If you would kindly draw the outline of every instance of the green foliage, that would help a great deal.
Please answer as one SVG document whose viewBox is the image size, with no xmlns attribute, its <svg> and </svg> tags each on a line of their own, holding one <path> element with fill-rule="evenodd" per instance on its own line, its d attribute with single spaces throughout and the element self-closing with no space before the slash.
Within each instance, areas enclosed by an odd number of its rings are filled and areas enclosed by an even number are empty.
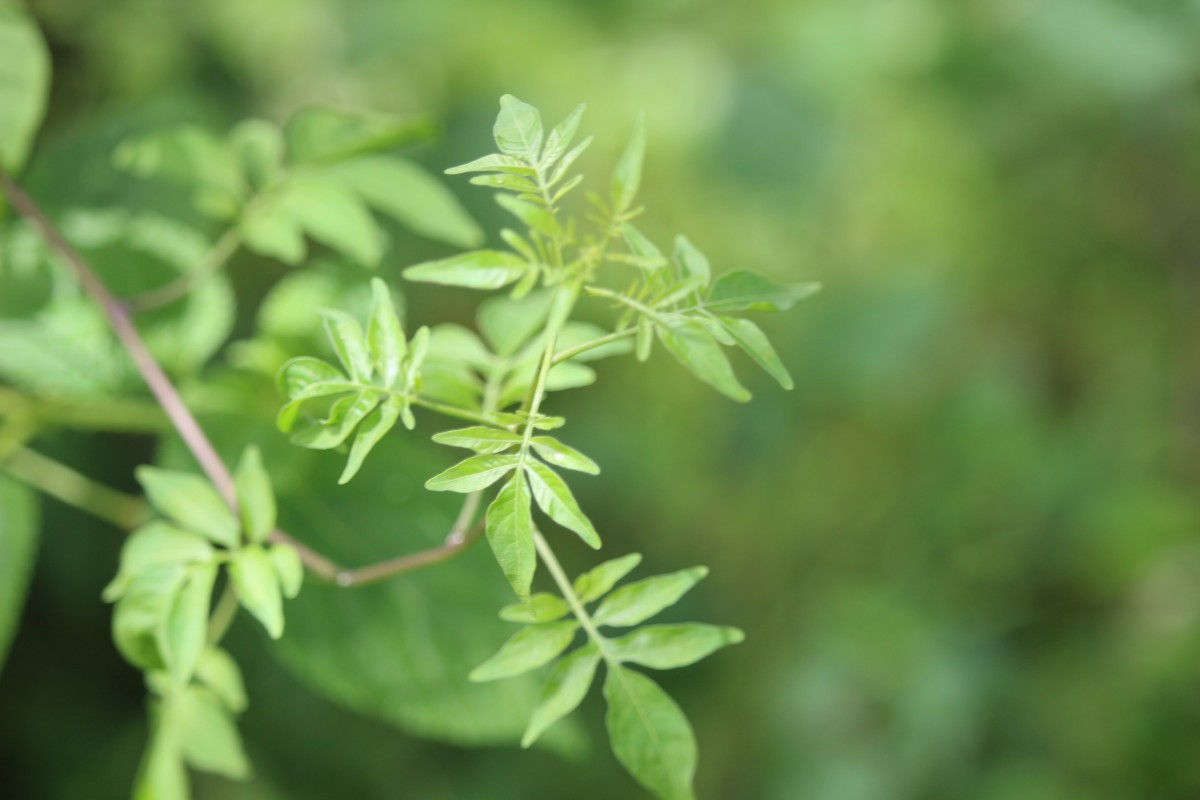
<svg viewBox="0 0 1200 800">
<path fill-rule="evenodd" d="M 0 53 L 4 53 L 4 58 L 0 59 L 0 168 L 9 171 L 16 171 L 24 162 L 44 112 L 50 72 L 49 54 L 36 25 L 9 0 L 0 1 Z"/>
<path fill-rule="evenodd" d="M 36 556 L 39 530 L 36 496 L 32 490 L 5 476 L 0 476 L 0 667 L 2 667 L 19 620 L 25 593 Z"/>
</svg>

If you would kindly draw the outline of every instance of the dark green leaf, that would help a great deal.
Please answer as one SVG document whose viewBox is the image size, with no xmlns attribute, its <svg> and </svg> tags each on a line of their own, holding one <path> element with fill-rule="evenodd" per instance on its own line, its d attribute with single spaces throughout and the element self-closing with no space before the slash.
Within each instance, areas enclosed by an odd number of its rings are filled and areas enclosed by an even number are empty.
<svg viewBox="0 0 1200 800">
<path fill-rule="evenodd" d="M 642 556 L 636 552 L 622 557 L 605 562 L 577 577 L 573 584 L 573 589 L 583 603 L 587 603 L 598 599 L 604 595 L 641 562 Z"/>
<path fill-rule="evenodd" d="M 650 577 L 621 587 L 605 598 L 594 614 L 595 624 L 621 627 L 635 625 L 653 616 L 675 603 L 699 581 L 708 574 L 708 568 L 697 566 L 672 573 Z"/>
<path fill-rule="evenodd" d="M 587 694 L 593 680 L 600 657 L 598 649 L 590 642 L 564 658 L 554 667 L 543 686 L 541 698 L 533 713 L 521 743 L 522 747 L 527 748 L 548 728 L 575 709 Z"/>
<path fill-rule="evenodd" d="M 248 545 L 235 552 L 229 566 L 229 575 L 241 604 L 263 624 L 271 638 L 278 639 L 282 635 L 284 622 L 279 578 L 272 561 L 263 548 L 257 545 Z"/>
<path fill-rule="evenodd" d="M 497 561 L 516 594 L 522 598 L 528 597 L 533 575 L 536 568 L 536 558 L 531 511 L 531 496 L 524 477 L 518 473 L 502 487 L 486 512 L 486 535 Z"/>
<path fill-rule="evenodd" d="M 610 666 L 604 688 L 605 697 L 608 704 L 607 725 L 613 750 L 618 759 L 637 780 L 664 800 L 690 800 L 694 797 L 692 785 L 698 754 L 693 732 L 686 718 L 678 706 L 659 686 L 646 676 L 619 666 Z"/>
<path fill-rule="evenodd" d="M 578 624 L 573 621 L 537 624 L 525 627 L 508 640 L 495 655 L 470 673 L 469 679 L 477 683 L 516 676 L 537 668 L 551 661 L 569 645 L 574 637 Z"/>
<path fill-rule="evenodd" d="M 166 470 L 143 465 L 136 470 L 136 477 L 143 487 L 152 505 L 159 511 L 182 527 L 202 534 L 217 544 L 227 547 L 236 547 L 239 539 L 239 524 L 227 505 L 209 483 L 201 477 L 187 473 Z"/>
<path fill-rule="evenodd" d="M 521 258 L 511 253 L 491 250 L 480 250 L 439 260 L 426 262 L 409 267 L 403 271 L 404 278 L 415 281 L 480 289 L 497 289 L 519 279 L 528 268 L 528 264 Z"/>
<path fill-rule="evenodd" d="M 540 508 L 554 521 L 578 534 L 582 540 L 590 546 L 597 549 L 601 546 L 600 539 L 591 522 L 581 510 L 566 483 L 551 469 L 545 465 L 529 459 L 525 466 L 533 496 Z"/>
<path fill-rule="evenodd" d="M 616 659 L 623 662 L 630 662 L 656 669 L 671 669 L 686 666 L 698 661 L 720 648 L 741 642 L 744 638 L 743 632 L 736 628 L 692 623 L 673 625 L 649 626 L 630 633 L 611 642 L 611 652 Z"/>
<path fill-rule="evenodd" d="M 435 491 L 452 491 L 466 493 L 482 490 L 499 480 L 516 467 L 520 462 L 518 455 L 478 455 L 470 457 L 426 481 L 426 488 Z"/>
</svg>

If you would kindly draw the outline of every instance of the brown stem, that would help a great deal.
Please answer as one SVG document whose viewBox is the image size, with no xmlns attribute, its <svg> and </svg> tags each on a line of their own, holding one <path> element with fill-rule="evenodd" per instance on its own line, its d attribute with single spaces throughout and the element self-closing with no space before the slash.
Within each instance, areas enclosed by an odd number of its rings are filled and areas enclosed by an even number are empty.
<svg viewBox="0 0 1200 800">
<path fill-rule="evenodd" d="M 111 293 L 88 263 L 70 244 L 39 207 L 7 173 L 0 168 L 0 188 L 20 215 L 36 229 L 53 252 L 61 258 L 75 274 L 85 292 L 100 305 L 117 337 L 133 361 L 155 398 L 205 474 L 236 514 L 236 495 L 232 476 L 170 380 L 150 352 L 133 324 L 128 307 Z M 279 529 L 270 534 L 269 541 L 286 543 L 294 547 L 308 570 L 320 577 L 342 586 L 357 586 L 444 561 L 465 549 L 482 531 L 482 523 L 467 531 L 462 519 L 473 516 L 479 501 L 477 494 L 467 500 L 457 523 L 441 546 L 349 571 Z"/>
</svg>

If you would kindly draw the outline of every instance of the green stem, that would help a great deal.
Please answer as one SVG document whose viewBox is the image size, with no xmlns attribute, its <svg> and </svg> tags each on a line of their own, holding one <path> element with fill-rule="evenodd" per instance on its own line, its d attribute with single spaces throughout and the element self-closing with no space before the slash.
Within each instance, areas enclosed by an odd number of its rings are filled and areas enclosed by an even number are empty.
<svg viewBox="0 0 1200 800">
<path fill-rule="evenodd" d="M 25 415 L 46 427 L 62 427 L 130 433 L 158 433 L 169 429 L 169 421 L 158 405 L 138 400 L 107 399 L 103 400 L 83 400 L 68 402 L 33 397 L 7 387 L 0 387 L 0 416 Z"/>
<path fill-rule="evenodd" d="M 228 261 L 241 245 L 241 238 L 237 227 L 233 226 L 226 230 L 214 245 L 197 268 L 189 271 L 163 285 L 124 300 L 133 312 L 143 312 L 166 305 L 177 300 L 221 271 Z"/>
<path fill-rule="evenodd" d="M 412 404 L 433 411 L 449 416 L 487 425 L 495 424 L 486 412 L 479 412 L 424 398 L 418 397 L 413 399 Z"/>
<path fill-rule="evenodd" d="M 147 508 L 141 499 L 109 488 L 56 461 L 24 447 L 16 446 L 0 464 L 0 468 L 46 494 L 125 530 L 133 529 L 147 518 Z"/>
<path fill-rule="evenodd" d="M 634 327 L 620 330 L 588 341 L 554 354 L 552 365 L 556 365 L 575 357 L 587 351 L 636 334 L 638 328 Z"/>
<path fill-rule="evenodd" d="M 616 663 L 607 646 L 609 641 L 599 631 L 574 589 L 548 543 L 539 531 L 535 529 L 534 534 L 535 546 L 540 556 L 575 616 L 589 637 L 594 642 L 605 661 L 611 665 Z"/>
<path fill-rule="evenodd" d="M 229 628 L 239 609 L 239 602 L 232 583 L 226 583 L 222 594 L 210 618 L 207 641 L 210 646 L 218 644 Z"/>
</svg>

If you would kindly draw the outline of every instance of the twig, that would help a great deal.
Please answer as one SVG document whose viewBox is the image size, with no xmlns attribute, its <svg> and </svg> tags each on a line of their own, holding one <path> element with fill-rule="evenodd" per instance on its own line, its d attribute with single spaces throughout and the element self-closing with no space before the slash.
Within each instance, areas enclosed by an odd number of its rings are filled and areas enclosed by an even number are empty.
<svg viewBox="0 0 1200 800">
<path fill-rule="evenodd" d="M 141 499 L 107 487 L 56 461 L 24 447 L 18 446 L 0 461 L 0 468 L 41 491 L 67 504 L 80 509 L 125 530 L 134 528 L 147 517 L 147 508 Z"/>
<path fill-rule="evenodd" d="M 182 274 L 165 284 L 140 294 L 123 300 L 132 313 L 138 313 L 154 309 L 166 305 L 179 299 L 220 271 L 242 243 L 237 227 L 230 227 L 216 242 L 199 266 Z"/>
</svg>

